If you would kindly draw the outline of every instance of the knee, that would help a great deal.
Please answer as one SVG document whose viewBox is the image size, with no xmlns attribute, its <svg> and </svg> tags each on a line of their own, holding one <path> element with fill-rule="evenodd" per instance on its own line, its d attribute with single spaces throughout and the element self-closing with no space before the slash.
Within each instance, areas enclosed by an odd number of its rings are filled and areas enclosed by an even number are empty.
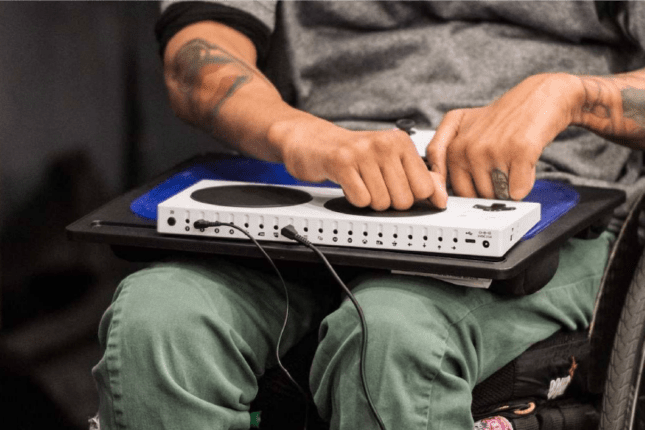
<svg viewBox="0 0 645 430">
<path fill-rule="evenodd" d="M 367 353 L 370 361 L 385 368 L 385 363 L 398 363 L 405 368 L 430 376 L 437 373 L 441 364 L 453 363 L 453 372 L 471 380 L 477 379 L 478 347 L 482 340 L 482 332 L 477 322 L 455 293 L 423 283 L 415 286 L 400 282 L 398 286 L 391 283 L 387 285 L 373 283 L 357 292 L 356 297 L 364 312 L 368 335 Z M 340 308 L 325 319 L 319 330 L 322 350 L 321 359 L 358 357 L 361 348 L 362 330 L 358 313 L 350 301 L 345 301 Z"/>
<path fill-rule="evenodd" d="M 387 355 L 396 360 L 417 362 L 428 354 L 438 354 L 438 350 L 444 342 L 449 324 L 446 314 L 440 307 L 428 306 L 407 292 L 368 290 L 363 290 L 356 296 L 362 308 L 368 333 L 368 352 L 369 356 L 382 357 Z M 351 302 L 346 301 L 338 310 L 327 317 L 321 327 L 321 341 L 335 349 L 348 348 L 355 350 L 360 347 L 362 336 L 362 325 L 359 314 Z"/>
<path fill-rule="evenodd" d="M 156 348 L 160 345 L 169 345 L 186 342 L 197 333 L 204 330 L 201 326 L 219 320 L 195 282 L 169 267 L 160 266 L 138 272 L 124 279 L 119 286 L 109 310 L 102 320 L 99 334 L 101 342 L 106 346 L 110 341 L 120 343 L 123 352 L 141 351 Z M 209 318 L 204 317 L 209 313 Z"/>
</svg>

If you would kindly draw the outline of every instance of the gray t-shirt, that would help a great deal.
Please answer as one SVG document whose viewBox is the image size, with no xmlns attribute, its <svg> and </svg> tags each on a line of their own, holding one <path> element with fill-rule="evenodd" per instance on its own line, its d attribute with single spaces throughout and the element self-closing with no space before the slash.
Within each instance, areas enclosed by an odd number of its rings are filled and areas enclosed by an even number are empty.
<svg viewBox="0 0 645 430">
<path fill-rule="evenodd" d="M 271 46 L 265 70 L 289 102 L 301 109 L 349 128 L 390 128 L 398 118 L 413 118 L 418 124 L 437 127 L 448 110 L 486 105 L 529 76 L 546 71 L 593 75 L 607 75 L 645 67 L 645 2 L 628 2 L 607 15 L 599 12 L 602 2 L 532 2 L 324 1 L 227 1 L 221 3 L 251 13 L 271 30 Z M 576 184 L 621 188 L 628 193 L 628 202 L 616 211 L 610 230 L 617 232 L 632 202 L 645 187 L 642 151 L 632 150 L 607 141 L 583 129 L 570 127 L 545 149 L 538 166 L 538 178 L 564 179 Z"/>
</svg>

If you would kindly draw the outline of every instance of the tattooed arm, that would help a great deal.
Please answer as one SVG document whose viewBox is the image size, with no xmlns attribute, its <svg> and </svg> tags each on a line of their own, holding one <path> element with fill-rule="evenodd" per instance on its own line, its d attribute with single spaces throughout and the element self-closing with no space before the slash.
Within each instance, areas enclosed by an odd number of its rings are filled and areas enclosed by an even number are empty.
<svg viewBox="0 0 645 430">
<path fill-rule="evenodd" d="M 246 36 L 226 26 L 213 22 L 201 22 L 185 27 L 169 41 L 164 56 L 165 80 L 173 110 L 182 119 L 209 133 L 241 151 L 258 158 L 273 161 L 281 161 L 281 148 L 267 139 L 271 125 L 284 120 L 302 116 L 302 114 L 284 103 L 276 89 L 255 66 L 256 54 L 254 45 Z"/>
<path fill-rule="evenodd" d="M 637 149 L 645 149 L 645 70 L 628 73 L 602 77 L 586 76 L 579 77 L 582 89 L 579 96 L 581 107 L 575 116 L 573 123 L 586 128 L 604 137 L 617 143 Z"/>
<path fill-rule="evenodd" d="M 350 202 L 359 207 L 370 206 L 376 210 L 409 208 L 416 200 L 427 200 L 437 207 L 446 207 L 447 193 L 439 175 L 428 171 L 408 135 L 400 130 L 366 132 L 350 131 L 290 106 L 282 100 L 279 93 L 255 66 L 256 54 L 254 46 L 248 38 L 235 30 L 214 22 L 200 22 L 184 28 L 169 41 L 164 56 L 165 79 L 173 109 L 178 116 L 250 156 L 269 161 L 282 162 L 290 173 L 298 179 L 315 182 L 329 180 L 339 184 Z"/>
</svg>

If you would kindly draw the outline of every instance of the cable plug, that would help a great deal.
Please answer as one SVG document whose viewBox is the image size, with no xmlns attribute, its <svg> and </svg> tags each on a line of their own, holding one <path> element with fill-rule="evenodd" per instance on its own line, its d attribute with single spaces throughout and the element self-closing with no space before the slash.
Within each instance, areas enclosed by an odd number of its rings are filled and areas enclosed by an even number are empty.
<svg viewBox="0 0 645 430">
<path fill-rule="evenodd" d="M 197 221 L 193 224 L 193 225 L 195 229 L 204 229 L 210 227 L 218 227 L 224 224 L 218 221 L 210 222 L 202 219 Z"/>
<path fill-rule="evenodd" d="M 307 239 L 300 235 L 298 233 L 293 225 L 289 225 L 284 227 L 281 229 L 281 234 L 286 237 L 292 240 L 294 240 L 304 244 L 307 245 L 311 244 Z"/>
</svg>

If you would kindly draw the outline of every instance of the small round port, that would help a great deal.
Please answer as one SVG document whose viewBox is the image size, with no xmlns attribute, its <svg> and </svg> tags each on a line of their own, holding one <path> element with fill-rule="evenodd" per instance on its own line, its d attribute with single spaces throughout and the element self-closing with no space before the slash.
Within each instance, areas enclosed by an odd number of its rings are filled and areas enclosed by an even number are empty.
<svg viewBox="0 0 645 430">
<path fill-rule="evenodd" d="M 176 224 L 176 219 L 173 217 L 169 217 L 167 223 L 168 221 L 168 225 L 173 226 Z"/>
<path fill-rule="evenodd" d="M 484 239 L 483 244 L 484 248 L 488 248 L 490 245 L 489 241 L 485 240 Z"/>
</svg>

